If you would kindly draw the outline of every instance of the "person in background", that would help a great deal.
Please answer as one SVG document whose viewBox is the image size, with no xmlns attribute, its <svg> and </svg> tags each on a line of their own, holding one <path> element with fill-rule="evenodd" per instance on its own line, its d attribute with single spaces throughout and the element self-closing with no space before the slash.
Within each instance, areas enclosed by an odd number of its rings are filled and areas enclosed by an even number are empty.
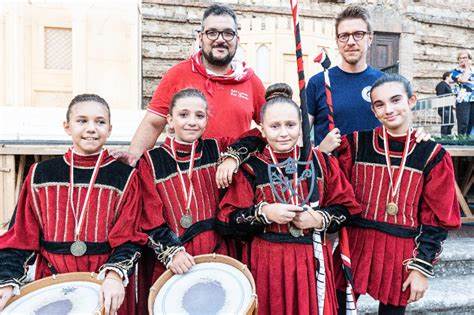
<svg viewBox="0 0 474 315">
<path fill-rule="evenodd" d="M 368 11 L 363 7 L 356 5 L 349 5 L 336 18 L 335 26 L 337 47 L 342 59 L 341 64 L 328 70 L 331 84 L 334 107 L 334 119 L 336 128 L 328 134 L 329 130 L 328 109 L 326 101 L 324 78 L 323 71 L 310 78 L 307 89 L 307 101 L 310 124 L 314 124 L 314 141 L 318 146 L 325 137 L 332 138 L 350 133 L 354 131 L 370 130 L 380 125 L 371 110 L 369 92 L 371 86 L 383 73 L 367 64 L 367 55 L 373 39 L 372 28 Z"/>
<path fill-rule="evenodd" d="M 199 38 L 200 50 L 189 58 L 172 67 L 163 77 L 155 91 L 146 113 L 133 138 L 128 152 L 117 152 L 113 155 L 133 166 L 145 151 L 154 147 L 167 122 L 166 118 L 169 113 L 170 102 L 174 94 L 185 88 L 194 88 L 200 90 L 208 100 L 209 122 L 203 138 L 228 137 L 236 138 L 250 129 L 252 121 L 259 122 L 260 107 L 264 104 L 265 89 L 261 81 L 251 68 L 244 63 L 234 59 L 239 42 L 237 19 L 234 11 L 227 6 L 219 4 L 213 4 L 204 11 Z"/>
<path fill-rule="evenodd" d="M 446 135 L 450 135 L 453 127 L 454 121 L 453 110 L 453 106 L 445 106 L 438 109 L 438 113 L 441 117 L 441 124 L 442 122 L 441 131 L 442 136 Z M 442 77 L 443 80 L 438 83 L 435 88 L 437 97 L 438 96 L 449 94 L 452 94 L 453 92 L 450 85 L 449 86 L 451 72 L 445 72 Z"/>
<path fill-rule="evenodd" d="M 457 99 L 456 100 L 456 115 L 458 127 L 458 135 L 470 135 L 472 130 L 472 126 L 474 122 L 474 74 L 472 68 L 472 55 L 467 51 L 465 50 L 458 53 L 457 60 L 458 58 L 459 67 L 455 69 L 451 72 L 451 77 L 456 84 Z"/>
</svg>

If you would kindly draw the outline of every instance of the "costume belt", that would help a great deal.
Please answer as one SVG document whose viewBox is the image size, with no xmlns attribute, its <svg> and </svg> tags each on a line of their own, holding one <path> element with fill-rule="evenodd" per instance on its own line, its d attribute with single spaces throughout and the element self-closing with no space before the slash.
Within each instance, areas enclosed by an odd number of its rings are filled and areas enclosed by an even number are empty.
<svg viewBox="0 0 474 315">
<path fill-rule="evenodd" d="M 311 234 L 297 237 L 292 236 L 291 234 L 286 233 L 264 232 L 266 233 L 259 234 L 257 237 L 270 242 L 281 243 L 290 243 L 307 244 L 311 245 L 313 243 L 312 236 Z"/>
<path fill-rule="evenodd" d="M 47 252 L 55 254 L 64 254 L 71 255 L 71 245 L 75 242 L 52 242 L 41 239 L 40 242 L 41 245 Z M 85 242 L 87 249 L 84 255 L 97 255 L 108 254 L 111 252 L 111 248 L 108 242 Z"/>
<path fill-rule="evenodd" d="M 186 230 L 179 238 L 181 242 L 183 245 L 187 243 L 193 239 L 197 235 L 206 231 L 214 230 L 215 226 L 215 220 L 213 217 L 212 219 L 208 219 L 201 221 L 199 221 L 193 224 L 188 228 Z"/>
<path fill-rule="evenodd" d="M 419 233 L 419 229 L 415 228 L 404 227 L 399 225 L 392 224 L 384 222 L 380 222 L 366 219 L 359 217 L 351 217 L 349 225 L 362 228 L 369 228 L 373 229 L 395 236 L 403 238 L 415 238 Z"/>
</svg>

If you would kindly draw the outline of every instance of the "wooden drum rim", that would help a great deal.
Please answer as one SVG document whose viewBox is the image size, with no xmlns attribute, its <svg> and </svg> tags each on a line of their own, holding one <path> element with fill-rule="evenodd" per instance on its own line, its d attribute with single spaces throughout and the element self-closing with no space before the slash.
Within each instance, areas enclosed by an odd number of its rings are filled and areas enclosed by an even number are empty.
<svg viewBox="0 0 474 315">
<path fill-rule="evenodd" d="M 225 264 L 230 265 L 242 272 L 251 284 L 252 294 L 251 300 L 244 314 L 251 314 L 255 311 L 256 307 L 257 300 L 256 295 L 256 289 L 255 282 L 251 273 L 247 266 L 239 261 L 231 257 L 214 253 L 208 254 L 194 256 L 194 260 L 196 264 L 207 263 L 221 263 Z M 167 270 L 158 278 L 150 289 L 148 301 L 148 306 L 149 314 L 153 314 L 153 308 L 154 302 L 158 293 L 165 283 L 174 275 L 171 270 Z"/>
<path fill-rule="evenodd" d="M 20 295 L 14 296 L 6 303 L 5 308 L 10 304 L 21 298 L 22 298 L 35 291 L 48 286 L 67 282 L 82 281 L 95 283 L 101 285 L 103 281 L 97 279 L 97 274 L 92 272 L 74 272 L 68 273 L 58 274 L 36 280 L 32 282 L 27 284 L 20 288 Z M 94 314 L 102 314 L 104 310 L 102 305 Z"/>
</svg>

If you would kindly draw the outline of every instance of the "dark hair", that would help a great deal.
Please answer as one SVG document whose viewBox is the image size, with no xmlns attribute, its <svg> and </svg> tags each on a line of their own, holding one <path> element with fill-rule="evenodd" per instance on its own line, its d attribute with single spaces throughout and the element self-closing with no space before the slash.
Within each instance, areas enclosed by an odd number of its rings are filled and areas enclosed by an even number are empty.
<svg viewBox="0 0 474 315">
<path fill-rule="evenodd" d="M 413 91 L 412 87 L 410 83 L 404 76 L 397 74 L 386 74 L 381 77 L 375 81 L 370 90 L 370 95 L 371 97 L 373 91 L 384 84 L 392 82 L 397 82 L 402 84 L 406 93 L 408 97 L 409 98 L 413 96 Z"/>
<path fill-rule="evenodd" d="M 359 5 L 348 5 L 343 11 L 338 14 L 335 21 L 335 25 L 336 35 L 338 34 L 338 27 L 341 22 L 348 19 L 361 19 L 366 23 L 367 27 L 367 31 L 370 33 L 372 32 L 372 28 L 370 20 L 370 15 L 368 11 L 363 7 Z"/>
<path fill-rule="evenodd" d="M 445 78 L 448 78 L 451 74 L 451 72 L 447 71 L 449 72 L 444 72 L 442 76 L 442 79 L 445 80 L 447 79 Z"/>
<path fill-rule="evenodd" d="M 110 109 L 108 104 L 103 98 L 96 94 L 79 94 L 74 97 L 71 101 L 68 107 L 66 115 L 66 121 L 69 122 L 72 108 L 75 105 L 79 103 L 86 102 L 96 102 L 104 106 L 105 106 L 106 109 L 108 113 L 109 123 L 111 119 L 111 114 Z"/>
<path fill-rule="evenodd" d="M 171 115 L 177 101 L 181 99 L 191 97 L 195 97 L 200 98 L 204 102 L 206 106 L 206 111 L 208 106 L 206 97 L 204 95 L 200 90 L 193 88 L 187 88 L 182 90 L 181 90 L 173 95 L 170 105 L 169 112 L 170 116 Z"/>
<path fill-rule="evenodd" d="M 280 103 L 290 104 L 292 106 L 297 110 L 300 121 L 302 117 L 301 114 L 300 108 L 292 99 L 293 92 L 291 88 L 288 84 L 284 83 L 276 83 L 269 86 L 266 91 L 265 96 L 266 103 L 262 106 L 260 114 L 260 120 L 263 120 L 264 115 L 267 109 L 275 104 Z"/>
<path fill-rule="evenodd" d="M 214 4 L 210 6 L 209 6 L 204 12 L 201 25 L 201 30 L 205 29 L 204 28 L 204 22 L 210 15 L 217 16 L 227 15 L 231 17 L 233 20 L 235 24 L 235 31 L 237 31 L 237 18 L 235 12 L 228 6 L 221 4 Z"/>
</svg>

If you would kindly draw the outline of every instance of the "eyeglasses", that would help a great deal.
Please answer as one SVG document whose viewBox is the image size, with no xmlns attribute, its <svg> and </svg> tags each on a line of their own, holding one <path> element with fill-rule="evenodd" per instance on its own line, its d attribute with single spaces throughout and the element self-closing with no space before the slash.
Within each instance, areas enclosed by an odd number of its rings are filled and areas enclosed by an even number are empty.
<svg viewBox="0 0 474 315">
<path fill-rule="evenodd" d="M 341 33 L 337 35 L 337 39 L 339 42 L 346 43 L 349 41 L 350 36 L 352 36 L 355 41 L 359 41 L 363 39 L 368 32 L 364 31 L 355 31 L 357 32 L 349 33 Z"/>
<path fill-rule="evenodd" d="M 236 32 L 235 32 L 231 30 L 218 31 L 216 30 L 206 30 L 208 31 L 204 31 L 204 33 L 209 40 L 213 41 L 217 40 L 220 35 L 222 36 L 223 40 L 228 41 L 232 41 L 236 35 Z"/>
</svg>

